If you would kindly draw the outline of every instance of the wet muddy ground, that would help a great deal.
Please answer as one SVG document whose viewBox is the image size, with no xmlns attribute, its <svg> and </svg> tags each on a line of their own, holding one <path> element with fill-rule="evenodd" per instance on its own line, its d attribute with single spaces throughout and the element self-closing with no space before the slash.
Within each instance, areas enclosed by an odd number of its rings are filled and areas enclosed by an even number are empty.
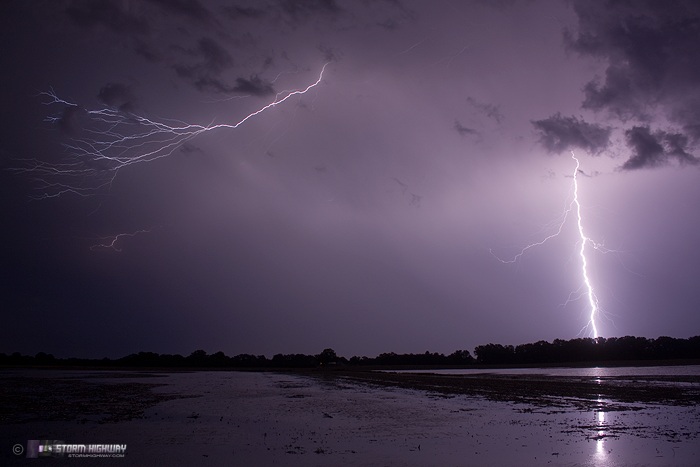
<svg viewBox="0 0 700 467">
<path fill-rule="evenodd" d="M 40 370 L 32 371 L 6 371 L 0 374 L 0 434 L 3 441 L 0 456 L 3 466 L 33 461 L 11 454 L 12 445 L 31 439 L 56 439 L 74 443 L 119 443 L 128 445 L 126 458 L 102 460 L 123 465 L 410 465 L 579 465 L 602 466 L 631 465 L 700 465 L 700 412 L 697 377 L 642 377 L 607 378 L 483 375 L 450 377 L 430 375 L 365 372 L 252 373 L 229 372 L 81 372 Z"/>
<path fill-rule="evenodd" d="M 365 371 L 334 371 L 319 375 L 328 378 L 336 378 L 383 387 L 401 387 L 445 394 L 459 394 L 484 397 L 490 400 L 527 403 L 539 406 L 573 406 L 585 409 L 599 409 L 601 399 L 608 401 L 607 410 L 613 410 L 616 403 L 644 403 L 691 406 L 700 403 L 700 376 L 692 375 L 664 376 L 647 376 L 643 375 L 614 377 L 570 376 L 552 376 L 541 374 L 523 374 L 517 375 L 488 373 L 469 375 Z M 620 405 L 621 409 L 628 410 L 630 406 Z"/>
</svg>

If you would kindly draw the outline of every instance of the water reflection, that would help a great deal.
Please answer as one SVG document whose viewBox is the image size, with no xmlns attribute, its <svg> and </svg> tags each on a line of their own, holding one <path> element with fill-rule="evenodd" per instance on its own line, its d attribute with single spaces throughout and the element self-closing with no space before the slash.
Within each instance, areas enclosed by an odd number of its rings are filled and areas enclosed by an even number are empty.
<svg viewBox="0 0 700 467">
<path fill-rule="evenodd" d="M 596 434 L 592 437 L 595 441 L 595 452 L 593 458 L 593 464 L 597 466 L 603 466 L 607 465 L 607 452 L 605 447 L 606 431 L 606 422 L 605 418 L 606 414 L 605 410 L 605 404 L 602 398 L 598 395 L 596 407 L 594 411 Z"/>
<path fill-rule="evenodd" d="M 638 367 L 579 367 L 569 368 L 565 367 L 551 368 L 516 368 L 478 369 L 474 368 L 458 369 L 401 370 L 400 373 L 428 373 L 462 375 L 487 373 L 496 374 L 524 374 L 528 375 L 539 374 L 553 376 L 586 377 L 593 377 L 602 378 L 645 375 L 650 376 L 683 376 L 687 375 L 700 376 L 700 365 L 687 365 L 683 366 L 660 366 Z"/>
</svg>

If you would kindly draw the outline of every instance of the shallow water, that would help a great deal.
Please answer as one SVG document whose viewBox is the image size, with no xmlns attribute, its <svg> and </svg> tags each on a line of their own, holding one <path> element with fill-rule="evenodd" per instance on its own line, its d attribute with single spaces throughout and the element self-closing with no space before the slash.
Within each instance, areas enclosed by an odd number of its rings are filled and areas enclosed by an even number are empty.
<svg viewBox="0 0 700 467">
<path fill-rule="evenodd" d="M 161 402 L 146 410 L 142 419 L 112 423 L 78 423 L 74 420 L 0 425 L 4 464 L 24 463 L 8 454 L 11 445 L 29 439 L 59 439 L 76 443 L 128 443 L 127 458 L 107 461 L 121 465 L 252 465 L 317 466 L 338 465 L 358 466 L 495 465 L 501 466 L 556 465 L 609 466 L 628 465 L 700 465 L 700 407 L 652 404 L 630 404 L 622 410 L 605 411 L 605 400 L 594 410 L 577 410 L 573 406 L 555 407 L 495 401 L 461 395 L 449 396 L 417 390 L 378 387 L 354 383 L 341 378 L 327 380 L 276 373 L 196 372 L 119 378 L 119 382 L 167 383 L 154 391 L 199 396 Z M 115 383 L 110 373 L 72 372 L 92 382 Z"/>
<path fill-rule="evenodd" d="M 577 377 L 615 377 L 638 376 L 700 376 L 700 365 L 681 365 L 677 366 L 653 366 L 631 367 L 583 367 L 579 368 L 565 367 L 530 368 L 509 368 L 487 369 L 443 369 L 421 370 L 400 370 L 396 372 L 447 374 L 453 375 L 496 374 L 566 376 Z"/>
</svg>

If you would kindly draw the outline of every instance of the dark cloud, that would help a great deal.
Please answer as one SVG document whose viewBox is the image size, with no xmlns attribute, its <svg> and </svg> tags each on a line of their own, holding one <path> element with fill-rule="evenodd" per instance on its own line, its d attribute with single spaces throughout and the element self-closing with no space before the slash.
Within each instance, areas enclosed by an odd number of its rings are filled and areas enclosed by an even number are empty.
<svg viewBox="0 0 700 467">
<path fill-rule="evenodd" d="M 601 174 L 599 171 L 593 171 L 588 173 L 581 169 L 578 169 L 578 174 L 582 176 L 584 176 L 588 178 L 592 178 L 597 176 Z"/>
<path fill-rule="evenodd" d="M 633 155 L 622 165 L 622 169 L 627 170 L 659 166 L 667 164 L 670 159 L 674 158 L 683 164 L 698 164 L 699 160 L 687 152 L 688 139 L 684 135 L 676 133 L 669 133 L 662 131 L 651 132 L 649 126 L 636 126 L 625 132 L 626 141 L 633 151 Z"/>
<path fill-rule="evenodd" d="M 500 106 L 495 105 L 487 103 L 480 102 L 472 97 L 468 97 L 467 100 L 468 103 L 485 116 L 494 120 L 499 124 L 501 123 L 504 117 L 500 110 Z"/>
<path fill-rule="evenodd" d="M 205 22 L 211 20 L 211 13 L 201 3 L 196 0 L 147 0 L 151 3 L 157 5 L 163 10 L 179 16 L 185 17 L 186 19 Z"/>
<path fill-rule="evenodd" d="M 317 20 L 321 21 L 334 20 L 344 15 L 345 11 L 336 0 L 272 0 L 268 2 L 249 2 L 254 6 L 244 5 L 228 5 L 221 7 L 220 11 L 228 18 L 234 21 L 249 20 L 271 20 L 278 27 L 282 24 L 294 28 L 304 23 Z M 363 5 L 359 8 L 364 8 L 368 5 Z"/>
<path fill-rule="evenodd" d="M 207 36 L 199 40 L 197 50 L 203 59 L 200 66 L 209 72 L 215 73 L 219 73 L 233 64 L 233 61 L 229 53 L 215 41 Z"/>
<path fill-rule="evenodd" d="M 335 61 L 339 60 L 342 54 L 333 48 L 322 44 L 318 48 L 322 54 L 325 61 L 328 62 Z"/>
<path fill-rule="evenodd" d="M 258 19 L 264 17 L 267 13 L 263 10 L 258 8 L 250 7 L 245 7 L 230 5 L 231 6 L 226 6 L 222 9 L 225 14 L 232 19 Z"/>
<path fill-rule="evenodd" d="M 477 130 L 469 128 L 464 126 L 457 120 L 455 120 L 453 128 L 462 136 L 466 136 L 473 135 L 477 136 L 480 134 Z"/>
<path fill-rule="evenodd" d="M 134 52 L 149 61 L 154 63 L 161 60 L 160 54 L 150 45 L 143 41 L 139 40 L 135 40 L 133 46 Z"/>
<path fill-rule="evenodd" d="M 195 88 L 202 92 L 227 93 L 235 92 L 235 88 L 229 85 L 219 78 L 206 74 L 201 75 L 198 73 L 199 69 L 195 67 L 176 66 L 174 68 L 178 76 L 189 80 Z"/>
<path fill-rule="evenodd" d="M 700 96 L 691 96 L 689 93 L 684 100 L 675 108 L 671 117 L 673 121 L 682 122 L 682 128 L 695 144 L 700 143 Z"/>
<path fill-rule="evenodd" d="M 422 196 L 414 193 L 410 193 L 410 202 L 409 200 L 410 205 L 414 206 L 415 207 L 420 207 L 422 199 Z"/>
<path fill-rule="evenodd" d="M 404 194 L 405 194 L 408 187 L 408 185 L 399 179 L 395 177 L 392 177 L 392 178 L 400 187 L 403 195 Z"/>
<path fill-rule="evenodd" d="M 383 21 L 377 22 L 377 25 L 387 30 L 392 31 L 393 31 L 399 28 L 399 23 L 395 19 L 389 18 Z"/>
<path fill-rule="evenodd" d="M 680 127 L 677 133 L 644 131 L 645 126 L 638 126 L 627 132 L 627 140 L 634 155 L 623 167 L 630 168 L 658 165 L 670 156 L 686 162 L 696 159 L 686 152 L 689 140 L 694 143 L 700 142 L 700 113 L 697 109 L 700 102 L 700 18 L 700 2 L 689 0 L 663 2 L 651 0 L 629 1 L 609 0 L 604 4 L 580 0 L 573 3 L 579 22 L 577 33 L 566 31 L 564 36 L 567 47 L 577 53 L 603 59 L 608 63 L 604 77 L 597 77 L 584 86 L 583 108 L 604 112 L 623 121 L 633 121 L 652 126 L 657 117 L 665 117 Z"/>
<path fill-rule="evenodd" d="M 665 162 L 664 149 L 655 136 L 651 135 L 649 127 L 634 127 L 624 133 L 629 146 L 634 149 L 634 155 L 622 165 L 624 169 L 633 169 L 658 165 L 663 162 Z"/>
<path fill-rule="evenodd" d="M 135 108 L 135 98 L 131 86 L 120 83 L 108 83 L 101 88 L 97 96 L 99 100 L 110 107 L 126 112 L 132 112 Z"/>
<path fill-rule="evenodd" d="M 240 93 L 252 95 L 260 97 L 271 95 L 275 93 L 275 92 L 271 82 L 264 80 L 257 76 L 253 76 L 249 79 L 241 78 L 237 78 L 233 91 Z"/>
<path fill-rule="evenodd" d="M 181 50 L 187 55 L 193 56 L 199 59 L 195 64 L 175 64 L 173 68 L 179 76 L 188 80 L 200 91 L 210 91 L 222 93 L 234 92 L 235 88 L 226 84 L 219 76 L 224 71 L 233 66 L 233 59 L 226 49 L 225 49 L 214 40 L 208 37 L 204 37 L 198 41 L 196 49 Z"/>
<path fill-rule="evenodd" d="M 568 264 L 569 236 L 528 253 L 522 275 L 498 261 L 486 250 L 540 240 L 530 227 L 565 203 L 569 158 L 551 168 L 532 161 L 545 147 L 530 145 L 541 135 L 551 148 L 605 146 L 610 125 L 609 154 L 618 140 L 636 156 L 624 168 L 695 165 L 693 127 L 700 135 L 700 94 L 691 79 L 697 52 L 682 50 L 689 62 L 666 62 L 666 69 L 638 79 L 634 71 L 653 67 L 642 58 L 610 53 L 611 38 L 592 35 L 593 27 L 613 27 L 617 3 L 593 2 L 576 6 L 591 15 L 585 28 L 572 28 L 572 43 L 590 32 L 591 41 L 570 46 L 572 57 L 564 59 L 558 17 L 570 24 L 573 2 L 516 2 L 506 11 L 492 10 L 505 2 L 452 2 L 449 7 L 414 1 L 415 16 L 386 1 L 300 2 L 283 9 L 279 0 L 226 0 L 168 4 L 134 0 L 32 1 L 0 1 L 5 47 L 0 55 L 5 130 L 0 145 L 0 200 L 5 228 L 0 303 L 5 319 L 0 331 L 1 352 L 50 352 L 66 356 L 120 356 L 144 350 L 179 354 L 201 348 L 236 353 L 317 352 L 332 345 L 343 355 L 434 350 L 442 352 L 490 341 L 521 342 L 576 336 L 589 317 L 557 312 L 557 304 L 581 278 L 577 264 Z M 581 149 L 581 184 L 588 206 L 606 206 L 586 229 L 597 229 L 612 246 L 639 253 L 633 275 L 615 259 L 599 262 L 595 280 L 610 287 L 600 291 L 602 303 L 617 295 L 628 305 L 619 309 L 618 329 L 603 319 L 601 336 L 619 332 L 649 335 L 684 333 L 700 328 L 700 291 L 693 279 L 700 274 L 700 254 L 694 249 L 700 218 L 693 213 L 700 188 L 688 174 L 658 171 L 639 177 L 587 179 L 609 165 L 599 157 L 587 161 Z M 115 161 L 97 157 L 90 141 L 148 133 L 156 127 L 141 125 L 128 113 L 117 128 L 58 98 L 95 108 L 136 103 L 139 115 L 171 125 L 235 122 L 272 99 L 236 99 L 236 78 L 244 78 L 259 89 L 303 89 L 317 78 L 324 56 L 338 60 L 324 74 L 324 84 L 235 130 L 214 130 L 186 140 L 159 133 L 124 157 L 142 161 L 114 172 Z M 121 233 L 120 250 L 91 251 L 100 238 Z M 582 94 L 580 88 L 594 76 L 580 77 L 594 63 L 600 77 Z M 662 236 L 674 238 L 669 251 L 650 248 Z M 164 145 L 171 156 L 149 159 L 145 154 Z M 661 4 L 673 17 L 683 1 Z M 197 19 L 197 4 L 209 10 L 210 20 Z M 297 112 L 297 105 L 314 100 L 315 108 Z M 37 202 L 26 200 L 60 193 L 58 198 Z M 627 124 L 602 119 L 622 115 Z M 152 234 L 129 237 L 133 232 L 150 229 Z M 540 175 L 559 181 L 541 184 Z M 650 7 L 640 0 L 640 16 Z"/>
<path fill-rule="evenodd" d="M 608 147 L 610 140 L 611 128 L 589 123 L 574 117 L 565 117 L 558 113 L 546 119 L 530 122 L 540 134 L 539 142 L 551 153 L 560 153 L 574 147 L 582 149 L 592 154 L 598 154 Z"/>
<path fill-rule="evenodd" d="M 84 115 L 85 111 L 83 108 L 75 105 L 71 105 L 64 108 L 60 116 L 55 118 L 59 129 L 64 133 L 71 136 L 76 136 L 81 131 L 82 127 L 79 119 Z"/>
<path fill-rule="evenodd" d="M 117 33 L 135 33 L 144 34 L 150 32 L 150 27 L 148 23 L 144 18 L 129 11 L 123 8 L 124 3 L 115 1 L 76 1 L 66 8 L 65 12 L 78 26 L 87 27 L 102 26 Z"/>
<path fill-rule="evenodd" d="M 192 144 L 188 142 L 184 142 L 179 148 L 180 152 L 188 156 L 189 156 L 196 154 L 203 154 L 203 152 L 201 148 Z"/>
<path fill-rule="evenodd" d="M 644 103 L 637 97 L 641 90 L 634 88 L 627 72 L 620 66 L 610 66 L 606 71 L 606 77 L 604 83 L 599 79 L 595 79 L 584 85 L 584 100 L 581 106 L 585 109 L 599 110 L 606 109 L 620 119 L 624 121 L 634 118 L 646 121 L 649 117 L 644 110 Z"/>
<path fill-rule="evenodd" d="M 283 12 L 296 19 L 307 16 L 313 16 L 317 14 L 335 15 L 340 14 L 342 10 L 335 0 L 279 0 L 278 3 Z"/>
<path fill-rule="evenodd" d="M 518 0 L 476 0 L 475 4 L 477 3 L 483 6 L 489 7 L 500 10 L 510 8 L 516 4 Z"/>
<path fill-rule="evenodd" d="M 392 179 L 400 188 L 402 196 L 408 194 L 409 198 L 409 205 L 416 207 L 420 207 L 423 196 L 412 192 L 406 192 L 410 188 L 408 184 L 393 176 Z"/>
</svg>

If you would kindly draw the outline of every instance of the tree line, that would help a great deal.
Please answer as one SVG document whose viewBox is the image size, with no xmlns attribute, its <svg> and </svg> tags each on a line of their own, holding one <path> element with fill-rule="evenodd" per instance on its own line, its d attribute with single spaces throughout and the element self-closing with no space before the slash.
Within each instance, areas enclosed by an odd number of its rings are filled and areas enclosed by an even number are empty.
<svg viewBox="0 0 700 467">
<path fill-rule="evenodd" d="M 627 336 L 618 338 L 579 338 L 568 340 L 557 339 L 552 342 L 542 341 L 514 346 L 491 343 L 477 346 L 474 350 L 474 356 L 467 350 L 457 350 L 449 355 L 428 352 L 416 354 L 383 353 L 375 357 L 355 356 L 348 359 L 337 355 L 333 349 L 327 348 L 317 355 L 295 354 L 276 354 L 271 359 L 263 355 L 241 354 L 229 357 L 220 351 L 212 354 L 200 349 L 187 356 L 176 354 L 160 354 L 152 352 L 140 352 L 116 359 L 57 358 L 50 354 L 40 352 L 33 356 L 23 355 L 17 352 L 9 355 L 0 352 L 0 366 L 71 366 L 181 368 L 303 368 L 349 366 L 469 366 L 473 365 L 568 364 L 595 363 L 618 361 L 635 361 L 700 359 L 700 336 L 683 339 L 663 336 L 655 339 L 640 337 Z"/>
<path fill-rule="evenodd" d="M 550 364 L 615 361 L 638 361 L 684 359 L 700 359 L 700 336 L 683 339 L 664 336 L 654 339 L 630 336 L 615 338 L 580 338 L 568 340 L 557 339 L 552 342 L 542 341 L 514 346 L 510 345 L 492 344 L 477 346 L 475 352 L 477 362 L 483 364 Z"/>
</svg>

